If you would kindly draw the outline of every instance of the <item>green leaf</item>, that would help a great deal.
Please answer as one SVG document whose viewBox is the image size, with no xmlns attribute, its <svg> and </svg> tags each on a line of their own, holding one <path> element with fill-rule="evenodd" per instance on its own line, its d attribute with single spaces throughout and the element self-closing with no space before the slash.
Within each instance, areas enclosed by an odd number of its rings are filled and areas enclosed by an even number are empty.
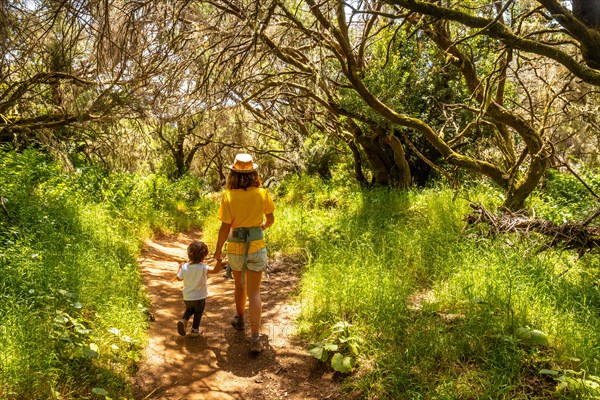
<svg viewBox="0 0 600 400">
<path fill-rule="evenodd" d="M 529 337 L 530 329 L 526 327 L 520 327 L 516 329 L 515 334 L 517 338 L 522 339 L 526 339 Z"/>
<path fill-rule="evenodd" d="M 86 328 L 84 325 L 77 323 L 74 327 L 75 332 L 82 335 L 89 335 L 91 332 L 91 330 Z"/>
<path fill-rule="evenodd" d="M 309 350 L 309 353 L 314 357 L 319 360 L 324 362 L 328 359 L 329 355 L 329 353 L 321 346 L 323 345 L 317 345 Z"/>
<path fill-rule="evenodd" d="M 83 349 L 83 353 L 86 357 L 91 358 L 97 358 L 99 357 L 98 346 L 94 343 L 90 343 L 88 347 L 84 347 Z"/>
<path fill-rule="evenodd" d="M 545 369 L 541 369 L 539 372 L 540 374 L 547 375 L 557 376 L 559 373 L 559 372 L 555 370 Z"/>
<path fill-rule="evenodd" d="M 600 377 L 592 375 L 588 375 L 588 379 L 593 380 L 591 381 L 596 381 L 596 382 L 600 383 Z"/>
<path fill-rule="evenodd" d="M 537 330 L 533 330 L 527 327 L 519 327 L 515 332 L 516 337 L 523 341 L 525 343 L 531 346 L 548 346 L 548 336 L 544 332 Z"/>
<path fill-rule="evenodd" d="M 55 323 L 63 325 L 69 322 L 69 320 L 67 316 L 63 315 L 57 315 L 54 319 L 54 321 Z"/>
<path fill-rule="evenodd" d="M 348 330 L 348 329 L 351 325 L 345 321 L 341 321 L 341 322 L 336 323 L 332 329 L 332 332 L 335 333 L 342 333 Z"/>
<path fill-rule="evenodd" d="M 92 393 L 95 394 L 103 396 L 108 396 L 108 392 L 103 388 L 100 388 L 96 387 L 92 389 Z"/>
<path fill-rule="evenodd" d="M 548 345 L 548 339 L 547 335 L 543 332 L 538 330 L 534 330 L 532 331 L 531 332 L 531 338 L 530 340 L 533 345 L 544 346 Z"/>
<path fill-rule="evenodd" d="M 337 351 L 338 349 L 338 345 L 335 344 L 330 342 L 325 342 L 322 347 L 323 347 L 324 350 L 329 351 Z"/>
<path fill-rule="evenodd" d="M 333 369 L 339 372 L 346 373 L 350 372 L 353 367 L 353 361 L 352 357 L 344 356 L 340 353 L 336 353 L 332 358 L 331 363 Z"/>
</svg>

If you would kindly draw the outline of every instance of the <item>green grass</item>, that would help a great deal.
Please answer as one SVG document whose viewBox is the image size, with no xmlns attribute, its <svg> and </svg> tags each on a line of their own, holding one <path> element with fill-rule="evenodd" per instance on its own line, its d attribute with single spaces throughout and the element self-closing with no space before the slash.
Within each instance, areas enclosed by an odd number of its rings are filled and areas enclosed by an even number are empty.
<svg viewBox="0 0 600 400">
<path fill-rule="evenodd" d="M 299 335 L 327 362 L 345 360 L 349 363 L 332 363 L 339 369 L 354 366 L 343 385 L 369 399 L 472 399 L 597 398 L 600 370 L 600 256 L 590 253 L 580 258 L 568 251 L 544 248 L 540 237 L 519 238 L 511 234 L 489 237 L 483 227 L 464 227 L 464 217 L 469 211 L 467 198 L 492 208 L 502 203 L 499 192 L 482 183 L 475 184 L 457 195 L 443 186 L 416 191 L 362 190 L 334 177 L 329 183 L 303 176 L 291 178 L 273 191 L 277 205 L 275 225 L 266 232 L 270 255 L 303 261 L 302 282 L 297 294 L 301 307 Z M 217 234 L 216 203 L 204 197 L 202 181 L 189 175 L 174 183 L 162 177 L 109 173 L 86 166 L 68 176 L 46 157 L 32 150 L 19 154 L 5 150 L 0 161 L 0 195 L 6 199 L 10 217 L 0 213 L 0 398 L 131 398 L 128 381 L 147 335 L 146 301 L 136 264 L 141 239 L 155 232 L 173 232 L 199 226 L 205 230 L 205 240 L 213 245 Z M 529 205 L 538 215 L 560 221 L 568 216 L 585 216 L 569 196 L 572 180 L 552 175 L 545 190 L 534 194 Z"/>
<path fill-rule="evenodd" d="M 269 245 L 273 251 L 301 255 L 306 263 L 298 299 L 302 306 L 301 333 L 308 343 L 339 345 L 337 349 L 357 362 L 346 384 L 365 398 L 453 399 L 580 398 L 600 394 L 593 388 L 600 369 L 600 302 L 598 256 L 588 254 L 580 260 L 572 253 L 558 249 L 542 251 L 541 238 L 520 239 L 513 235 L 486 237 L 480 227 L 465 229 L 463 218 L 470 210 L 464 197 L 489 205 L 499 204 L 496 192 L 479 185 L 459 197 L 444 187 L 405 192 L 385 190 L 362 191 L 357 188 L 334 186 L 306 178 L 302 178 L 279 189 L 276 215 L 277 221 L 269 234 Z M 541 331 L 541 344 L 527 337 L 530 331 Z M 342 338 L 336 326 L 342 321 L 350 325 Z M 349 337 L 354 346 L 344 346 Z M 559 377 L 565 383 L 558 391 Z"/>
<path fill-rule="evenodd" d="M 2 212 L 0 218 L 0 399 L 97 398 L 107 396 L 114 398 L 132 398 L 129 378 L 140 355 L 140 346 L 147 341 L 147 300 L 140 277 L 136 259 L 141 249 L 141 240 L 154 232 L 172 232 L 202 225 L 201 215 L 215 205 L 201 196 L 202 183 L 190 176 L 174 184 L 158 176 L 142 177 L 132 174 L 109 174 L 95 168 L 85 168 L 73 174 L 65 174 L 47 157 L 34 151 L 19 153 L 4 151 L 0 160 L 0 195 L 5 198 L 9 216 Z"/>
</svg>

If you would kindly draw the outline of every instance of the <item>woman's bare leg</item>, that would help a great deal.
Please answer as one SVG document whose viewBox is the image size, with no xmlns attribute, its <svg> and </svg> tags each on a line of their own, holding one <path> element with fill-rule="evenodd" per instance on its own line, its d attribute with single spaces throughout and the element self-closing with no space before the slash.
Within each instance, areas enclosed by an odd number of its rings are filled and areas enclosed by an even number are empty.
<svg viewBox="0 0 600 400">
<path fill-rule="evenodd" d="M 249 270 L 246 270 L 245 277 L 246 283 L 247 281 L 246 287 L 249 303 L 249 319 L 253 336 L 258 335 L 260 331 L 261 323 L 262 305 L 260 293 L 260 289 L 262 278 L 262 272 L 257 272 Z"/>
<path fill-rule="evenodd" d="M 234 277 L 234 296 L 236 308 L 236 314 L 243 319 L 244 318 L 246 301 L 246 282 L 242 283 L 242 272 L 233 270 L 232 272 Z M 248 279 L 245 277 L 246 281 Z"/>
</svg>

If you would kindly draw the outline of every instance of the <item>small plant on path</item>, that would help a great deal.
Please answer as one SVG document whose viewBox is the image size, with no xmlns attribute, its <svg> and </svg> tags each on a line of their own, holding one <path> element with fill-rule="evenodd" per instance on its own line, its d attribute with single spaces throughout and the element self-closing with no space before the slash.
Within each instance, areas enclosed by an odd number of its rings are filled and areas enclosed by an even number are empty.
<svg viewBox="0 0 600 400">
<path fill-rule="evenodd" d="M 355 360 L 358 355 L 359 347 L 362 340 L 359 336 L 354 335 L 351 331 L 352 325 L 345 321 L 342 321 L 335 324 L 330 331 L 325 332 L 324 339 L 312 345 L 309 351 L 311 355 L 323 362 L 327 362 L 332 354 L 331 361 L 331 365 L 334 370 L 343 373 L 350 373 L 355 364 Z"/>
</svg>

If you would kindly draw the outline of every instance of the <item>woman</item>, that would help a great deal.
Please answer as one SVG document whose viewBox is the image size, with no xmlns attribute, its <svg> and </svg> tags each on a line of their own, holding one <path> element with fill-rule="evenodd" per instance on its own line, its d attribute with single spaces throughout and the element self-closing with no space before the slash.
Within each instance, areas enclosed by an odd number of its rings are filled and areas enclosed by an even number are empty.
<svg viewBox="0 0 600 400">
<path fill-rule="evenodd" d="M 227 249 L 228 261 L 234 275 L 236 315 L 233 317 L 232 324 L 237 330 L 244 330 L 244 322 L 246 295 L 249 302 L 249 320 L 251 328 L 252 338 L 250 352 L 259 354 L 263 349 L 263 345 L 260 339 L 262 305 L 260 295 L 260 288 L 262 277 L 262 272 L 267 265 L 267 257 L 263 232 L 274 223 L 274 204 L 266 190 L 261 187 L 261 181 L 257 171 L 257 167 L 250 154 L 237 154 L 233 164 L 228 168 L 231 170 L 227 179 L 226 190 L 222 197 L 218 217 L 221 222 L 214 258 L 218 260 L 222 259 L 222 248 L 225 242 L 229 241 Z"/>
</svg>

